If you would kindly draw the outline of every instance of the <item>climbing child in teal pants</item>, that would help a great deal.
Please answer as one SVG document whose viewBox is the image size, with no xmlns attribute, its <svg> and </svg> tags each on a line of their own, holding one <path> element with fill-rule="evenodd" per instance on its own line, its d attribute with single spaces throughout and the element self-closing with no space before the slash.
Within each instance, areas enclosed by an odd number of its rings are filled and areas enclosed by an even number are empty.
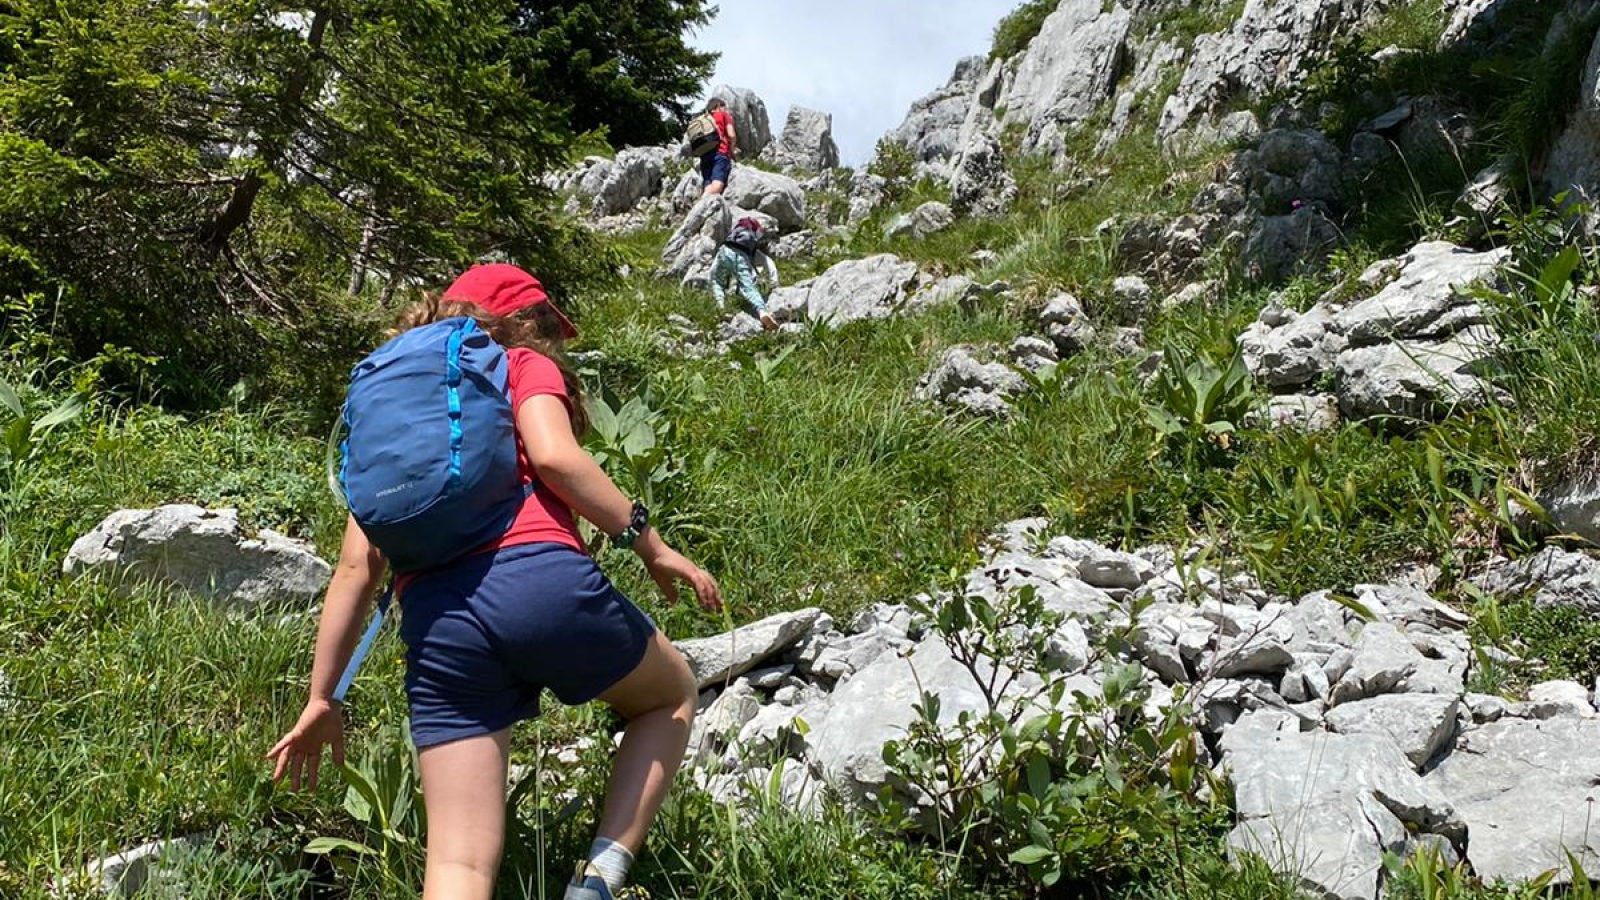
<svg viewBox="0 0 1600 900">
<path fill-rule="evenodd" d="M 724 305 L 728 283 L 735 280 L 740 294 L 767 331 L 776 330 L 778 324 L 767 311 L 765 300 L 756 282 L 756 268 L 759 264 L 771 287 L 779 285 L 776 265 L 764 251 L 768 238 L 765 230 L 758 220 L 747 216 L 736 223 L 716 255 L 710 275 L 711 285 L 714 297 L 719 307 Z"/>
</svg>

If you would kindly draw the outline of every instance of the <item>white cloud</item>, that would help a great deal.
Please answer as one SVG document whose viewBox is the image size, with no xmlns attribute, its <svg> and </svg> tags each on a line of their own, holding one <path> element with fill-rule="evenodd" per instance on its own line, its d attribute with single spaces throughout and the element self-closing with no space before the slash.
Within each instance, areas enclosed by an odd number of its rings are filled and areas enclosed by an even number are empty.
<svg viewBox="0 0 1600 900">
<path fill-rule="evenodd" d="M 798 104 L 834 114 L 834 134 L 846 164 L 860 164 L 870 156 L 877 139 L 900 122 L 912 101 L 944 84 L 960 57 L 987 52 L 994 26 L 1019 0 L 772 0 L 725 0 L 714 22 L 691 39 L 696 46 L 722 53 L 712 82 L 750 88 L 766 101 L 774 132 L 779 132 L 790 104 Z"/>
</svg>

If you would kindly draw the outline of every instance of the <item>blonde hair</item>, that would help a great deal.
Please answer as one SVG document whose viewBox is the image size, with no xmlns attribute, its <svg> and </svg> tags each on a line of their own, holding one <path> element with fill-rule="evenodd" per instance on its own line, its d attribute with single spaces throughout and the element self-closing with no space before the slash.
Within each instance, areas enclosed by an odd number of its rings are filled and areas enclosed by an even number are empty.
<svg viewBox="0 0 1600 900">
<path fill-rule="evenodd" d="M 552 360 L 560 371 L 569 400 L 574 435 L 581 436 L 588 432 L 589 422 L 583 400 L 582 384 L 563 353 L 565 339 L 560 323 L 547 303 L 534 304 L 507 316 L 496 316 L 473 303 L 449 300 L 430 294 L 405 310 L 386 336 L 391 338 L 409 330 L 446 319 L 460 317 L 471 318 L 502 347 L 529 349 Z"/>
</svg>

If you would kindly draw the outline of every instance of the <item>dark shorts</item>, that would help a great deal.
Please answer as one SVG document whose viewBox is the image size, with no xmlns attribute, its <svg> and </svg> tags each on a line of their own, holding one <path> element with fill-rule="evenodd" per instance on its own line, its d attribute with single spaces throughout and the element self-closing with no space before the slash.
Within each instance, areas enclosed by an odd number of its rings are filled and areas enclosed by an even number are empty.
<svg viewBox="0 0 1600 900">
<path fill-rule="evenodd" d="M 400 632 L 406 646 L 406 685 L 413 742 L 419 748 L 497 731 L 539 714 L 541 690 L 548 689 L 565 704 L 576 705 L 593 700 L 631 672 L 641 660 L 655 628 L 651 619 L 612 586 L 591 558 L 562 544 L 540 543 L 512 547 L 467 558 L 444 570 L 418 577 L 403 590 Z"/>
<path fill-rule="evenodd" d="M 704 186 L 709 186 L 712 182 L 719 181 L 726 184 L 731 174 L 732 161 L 728 156 L 718 151 L 713 151 L 700 158 L 700 167 Z"/>
</svg>

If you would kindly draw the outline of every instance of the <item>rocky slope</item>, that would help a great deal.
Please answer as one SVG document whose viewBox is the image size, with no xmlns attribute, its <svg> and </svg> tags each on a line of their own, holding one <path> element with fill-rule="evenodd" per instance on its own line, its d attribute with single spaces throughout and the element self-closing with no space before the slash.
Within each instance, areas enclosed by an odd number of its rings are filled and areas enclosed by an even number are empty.
<svg viewBox="0 0 1600 900">
<path fill-rule="evenodd" d="M 1362 224 L 1361 191 L 1431 151 L 1473 145 L 1482 122 L 1444 95 L 1375 93 L 1351 109 L 1320 109 L 1302 89 L 1340 41 L 1382 22 L 1399 4 L 1365 0 L 1249 0 L 1240 5 L 1061 0 L 1025 49 L 1011 59 L 966 58 L 885 137 L 884 154 L 903 152 L 940 198 L 897 207 L 890 175 L 840 170 L 827 114 L 795 108 L 774 137 L 765 104 L 749 90 L 721 87 L 756 165 L 737 166 L 724 197 L 700 199 L 698 178 L 675 147 L 631 148 L 585 161 L 550 182 L 602 232 L 666 231 L 655 276 L 699 286 L 732 220 L 755 215 L 781 235 L 775 256 L 826 265 L 771 296 L 772 311 L 788 332 L 869 323 L 946 306 L 1011 308 L 1025 298 L 1028 315 L 1009 345 L 939 347 L 914 395 L 955 415 L 1002 418 L 1059 363 L 1093 348 L 1133 360 L 1145 379 L 1163 366 L 1145 336 L 1166 311 L 1214 299 L 1227 279 L 1254 287 L 1310 274 L 1323 280 L 1312 303 L 1276 297 L 1234 341 L 1263 399 L 1253 414 L 1273 427 L 1324 430 L 1346 423 L 1377 430 L 1449 419 L 1507 400 L 1492 375 L 1507 345 L 1477 287 L 1506 284 L 1511 251 L 1472 224 L 1494 219 L 1517 190 L 1591 198 L 1600 188 L 1600 39 L 1575 75 L 1578 101 L 1525 174 L 1504 162 L 1459 176 L 1461 226 L 1446 239 L 1411 240 L 1374 262 L 1322 279 L 1327 262 Z M 1470 690 L 1488 658 L 1469 636 L 1469 618 L 1433 595 L 1438 573 L 1424 566 L 1376 584 L 1332 584 L 1300 597 L 1278 596 L 1189 547 L 1110 549 L 1027 519 L 1000 529 L 964 589 L 1000 601 L 1029 586 L 1062 616 L 1051 665 L 1022 673 L 1020 703 L 1036 703 L 1056 683 L 1093 697 L 1105 680 L 1094 650 L 1116 633 L 1115 660 L 1139 667 L 1143 703 L 1153 716 L 1179 705 L 1203 736 L 1202 757 L 1233 790 L 1235 851 L 1258 854 L 1318 897 L 1375 900 L 1385 892 L 1383 855 L 1429 847 L 1486 879 L 1567 878 L 1566 853 L 1600 872 L 1600 829 L 1588 828 L 1600 781 L 1596 685 L 1552 680 L 1510 699 Z M 806 608 L 683 645 L 705 692 L 694 739 L 694 779 L 721 799 L 776 777 L 786 803 L 806 811 L 828 796 L 862 807 L 884 789 L 906 793 L 882 758 L 883 744 L 904 735 L 922 689 L 940 696 L 942 725 L 988 702 L 944 640 L 906 604 L 884 604 L 843 623 Z M 845 253 L 878 240 L 922 240 L 989 218 L 1028 225 L 1017 205 L 1025 162 L 1051 171 L 1063 186 L 1094 173 L 1097 159 L 1130 141 L 1148 141 L 1198 168 L 1178 211 L 1127 210 L 1097 228 L 1116 269 L 1105 285 L 1053 286 L 1041 297 L 992 276 L 981 257 L 960 270 L 890 252 Z M 76 547 L 68 568 L 124 567 L 156 543 L 167 580 L 247 606 L 278 590 L 302 597 L 325 569 L 271 535 L 247 541 L 223 513 L 121 512 Z M 1517 560 L 1495 556 L 1470 583 L 1485 595 L 1596 614 L 1600 609 L 1600 563 L 1589 553 L 1552 546 Z M 1505 3 L 1446 0 L 1438 6 L 1439 53 L 1486 53 L 1505 36 Z M 681 318 L 659 340 L 675 355 L 711 356 L 758 335 L 753 319 L 735 314 L 710 327 Z M 1539 497 L 1560 531 L 1597 538 L 1600 516 L 1594 485 L 1578 480 Z M 1540 38 L 1548 47 L 1593 24 L 1594 3 L 1568 0 Z M 1394 47 L 1375 54 L 1390 59 L 1420 50 Z"/>
</svg>

